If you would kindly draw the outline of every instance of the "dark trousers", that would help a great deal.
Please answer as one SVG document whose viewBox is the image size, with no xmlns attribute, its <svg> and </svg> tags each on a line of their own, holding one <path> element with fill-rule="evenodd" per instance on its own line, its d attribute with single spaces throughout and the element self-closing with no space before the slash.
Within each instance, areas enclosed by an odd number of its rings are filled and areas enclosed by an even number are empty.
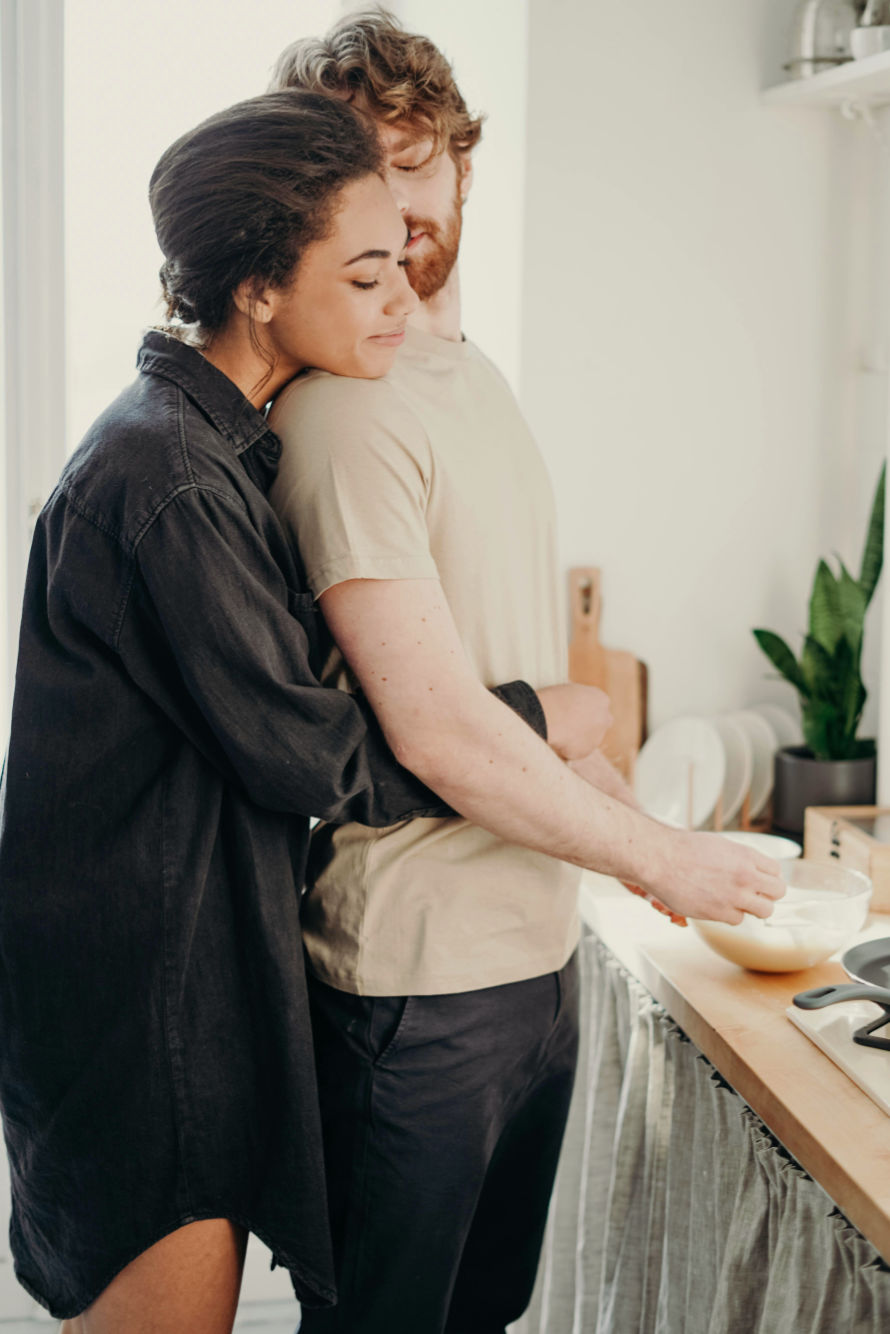
<svg viewBox="0 0 890 1334">
<path fill-rule="evenodd" d="M 525 1309 L 531 1296 L 572 1087 L 577 1051 L 578 971 L 574 957 L 559 973 L 467 993 L 401 998 L 366 998 L 340 992 L 310 978 L 310 998 L 325 1139 L 326 1168 L 339 1298 L 335 1309 L 304 1311 L 300 1334 L 501 1334 Z"/>
</svg>

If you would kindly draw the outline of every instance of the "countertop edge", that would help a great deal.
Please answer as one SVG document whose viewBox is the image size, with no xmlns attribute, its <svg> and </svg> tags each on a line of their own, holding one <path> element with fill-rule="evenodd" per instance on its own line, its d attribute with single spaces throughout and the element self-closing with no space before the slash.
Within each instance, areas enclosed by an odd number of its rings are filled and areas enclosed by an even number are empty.
<svg viewBox="0 0 890 1334">
<path fill-rule="evenodd" d="M 888 1118 L 852 1081 L 787 1020 L 784 1011 L 793 994 L 807 987 L 840 980 L 845 976 L 837 963 L 822 964 L 804 974 L 750 975 L 719 959 L 687 929 L 676 928 L 612 879 L 587 873 L 582 884 L 581 919 L 650 993 L 802 1167 L 890 1264 L 890 1142 Z M 746 984 L 758 1003 L 746 1015 L 734 1016 Z"/>
</svg>

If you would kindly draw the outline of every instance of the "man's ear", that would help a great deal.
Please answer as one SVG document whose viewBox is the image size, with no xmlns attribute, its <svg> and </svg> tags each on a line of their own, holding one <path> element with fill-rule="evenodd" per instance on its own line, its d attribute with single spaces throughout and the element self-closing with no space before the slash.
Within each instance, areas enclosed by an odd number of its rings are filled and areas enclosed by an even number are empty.
<svg viewBox="0 0 890 1334">
<path fill-rule="evenodd" d="M 459 192 L 461 203 L 465 202 L 473 182 L 473 155 L 471 151 L 459 151 L 457 163 L 459 175 Z"/>
<path fill-rule="evenodd" d="M 240 313 L 262 324 L 268 323 L 274 314 L 275 302 L 275 294 L 274 289 L 262 286 L 253 277 L 243 281 L 233 290 L 233 301 Z"/>
</svg>

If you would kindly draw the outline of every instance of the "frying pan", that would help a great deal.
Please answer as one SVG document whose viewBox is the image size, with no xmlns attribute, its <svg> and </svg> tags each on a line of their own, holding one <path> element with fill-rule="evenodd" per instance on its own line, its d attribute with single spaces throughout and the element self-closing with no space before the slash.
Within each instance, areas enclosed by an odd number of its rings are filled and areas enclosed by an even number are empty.
<svg viewBox="0 0 890 1334">
<path fill-rule="evenodd" d="M 890 989 L 859 982 L 846 984 L 826 985 L 797 994 L 793 998 L 793 1004 L 802 1009 L 818 1009 L 833 1004 L 847 1001 L 866 1000 L 877 1004 L 882 1012 L 878 1018 L 862 1026 L 853 1033 L 853 1041 L 860 1045 L 890 1051 L 890 1039 L 873 1036 L 875 1032 L 890 1023 Z"/>
</svg>

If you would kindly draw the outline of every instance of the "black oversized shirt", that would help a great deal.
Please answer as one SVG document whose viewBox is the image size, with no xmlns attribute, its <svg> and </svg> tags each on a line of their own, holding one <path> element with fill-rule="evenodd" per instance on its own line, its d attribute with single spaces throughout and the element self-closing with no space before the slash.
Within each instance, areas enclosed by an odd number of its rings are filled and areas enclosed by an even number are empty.
<svg viewBox="0 0 890 1334">
<path fill-rule="evenodd" d="M 299 905 L 310 815 L 384 826 L 414 815 L 447 815 L 435 797 L 393 759 L 365 701 L 316 684 L 322 628 L 296 559 L 266 498 L 281 448 L 262 414 L 195 350 L 156 331 L 144 340 L 137 379 L 97 421 L 67 466 L 37 525 L 27 579 L 10 737 L 0 808 L 0 1096 L 12 1178 L 11 1241 L 19 1279 L 57 1318 L 78 1314 L 132 1258 L 168 1232 L 194 1219 L 227 1216 L 263 1238 L 307 1305 L 328 1303 L 333 1295 L 319 1128 L 300 940 Z M 517 682 L 500 693 L 540 731 L 544 720 L 531 688 Z"/>
</svg>

